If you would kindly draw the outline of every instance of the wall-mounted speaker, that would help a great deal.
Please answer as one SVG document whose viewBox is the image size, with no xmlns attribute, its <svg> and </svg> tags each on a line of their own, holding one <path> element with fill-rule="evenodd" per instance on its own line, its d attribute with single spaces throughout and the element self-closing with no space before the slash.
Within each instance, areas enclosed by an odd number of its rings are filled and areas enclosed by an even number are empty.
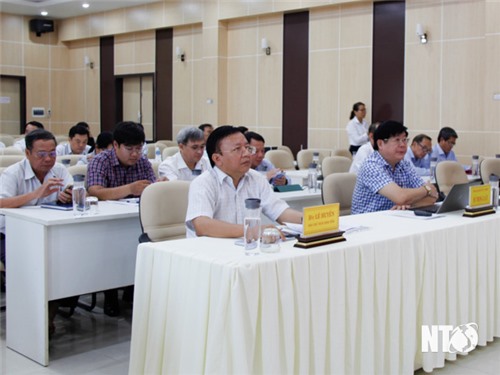
<svg viewBox="0 0 500 375">
<path fill-rule="evenodd" d="M 30 31 L 35 32 L 37 37 L 40 37 L 42 33 L 53 32 L 54 30 L 54 22 L 53 20 L 41 19 L 31 19 L 29 25 L 30 23 Z"/>
</svg>

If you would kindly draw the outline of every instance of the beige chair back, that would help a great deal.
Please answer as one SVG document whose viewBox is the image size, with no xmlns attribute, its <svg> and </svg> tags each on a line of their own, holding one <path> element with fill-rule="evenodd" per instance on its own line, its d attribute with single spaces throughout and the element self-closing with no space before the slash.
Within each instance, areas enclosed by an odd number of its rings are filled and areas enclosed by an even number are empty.
<svg viewBox="0 0 500 375">
<path fill-rule="evenodd" d="M 60 155 L 56 157 L 56 161 L 63 164 L 63 160 L 69 160 L 70 162 L 69 166 L 73 166 L 77 164 L 79 160 L 83 157 L 85 157 L 85 155 L 76 155 L 70 154 L 72 155 Z"/>
<path fill-rule="evenodd" d="M 332 151 L 331 155 L 334 156 L 341 156 L 346 157 L 352 160 L 353 158 L 353 157 L 351 153 L 348 149 L 338 149 L 333 151 Z"/>
<path fill-rule="evenodd" d="M 24 155 L 0 155 L 0 167 L 8 167 L 24 159 Z"/>
<path fill-rule="evenodd" d="M 143 191 L 140 201 L 140 218 L 143 234 L 140 241 L 144 242 L 144 234 L 153 242 L 172 239 L 185 238 L 186 231 L 185 226 L 185 220 L 188 203 L 189 181 L 176 180 L 172 181 L 158 182 L 150 185 Z"/>
<path fill-rule="evenodd" d="M 11 146 L 14 144 L 15 138 L 14 136 L 7 134 L 0 134 L 0 142 L 2 142 L 6 147 Z"/>
<path fill-rule="evenodd" d="M 313 159 L 313 153 L 319 150 L 307 149 L 302 149 L 304 150 L 300 150 L 297 154 L 297 165 L 298 169 L 308 169 L 309 166 Z M 329 156 L 329 151 L 328 153 L 321 151 L 319 151 L 319 160 L 321 164 L 323 160 L 326 156 Z"/>
<path fill-rule="evenodd" d="M 85 176 L 84 183 L 86 187 L 87 185 L 87 165 L 72 165 L 74 166 L 69 166 L 67 169 L 71 176 L 80 175 L 81 175 Z"/>
<path fill-rule="evenodd" d="M 467 183 L 468 179 L 464 169 L 462 165 L 455 161 L 442 161 L 437 164 L 436 169 L 436 182 L 440 191 L 447 195 L 451 189 L 453 185 L 458 184 Z"/>
<path fill-rule="evenodd" d="M 293 157 L 288 151 L 282 150 L 270 150 L 266 152 L 265 157 L 268 160 L 277 168 L 285 170 L 295 170 L 295 165 Z"/>
<path fill-rule="evenodd" d="M 55 135 L 55 138 L 58 145 L 68 143 L 68 135 Z"/>
<path fill-rule="evenodd" d="M 167 145 L 161 142 L 156 142 L 155 145 L 155 147 L 158 147 L 160 151 L 160 154 L 162 154 L 164 149 L 169 146 L 167 146 Z"/>
<path fill-rule="evenodd" d="M 324 204 L 339 203 L 340 207 L 340 215 L 350 215 L 351 213 L 352 196 L 356 182 L 356 174 L 350 173 L 333 173 L 324 178 L 322 186 L 322 198 Z"/>
<path fill-rule="evenodd" d="M 155 143 L 160 143 L 165 144 L 166 147 L 169 147 L 178 146 L 177 142 L 174 140 L 159 140 Z"/>
<path fill-rule="evenodd" d="M 2 149 L 0 149 L 0 155 L 25 155 L 25 152 L 22 151 L 16 147 L 10 146 L 7 147 Z"/>
<path fill-rule="evenodd" d="M 329 156 L 324 158 L 321 164 L 323 178 L 333 173 L 349 172 L 352 161 L 351 159 L 341 156 Z"/>
<path fill-rule="evenodd" d="M 156 145 L 153 143 L 151 143 L 146 145 L 147 147 L 147 158 L 150 159 L 155 159 L 155 155 Z"/>
<path fill-rule="evenodd" d="M 162 156 L 162 160 L 164 160 L 169 157 L 174 155 L 175 154 L 179 151 L 179 147 L 177 146 L 169 146 L 171 147 L 166 147 L 163 151 Z"/>
<path fill-rule="evenodd" d="M 486 158 L 481 162 L 480 167 L 480 175 L 482 180 L 484 184 L 488 184 L 489 182 L 489 178 L 491 174 L 495 174 L 496 176 L 500 177 L 500 159 L 494 158 Z"/>
<path fill-rule="evenodd" d="M 283 150 L 289 152 L 293 159 L 295 159 L 294 155 L 292 151 L 289 146 L 284 145 L 280 145 L 275 148 L 278 150 Z"/>
<path fill-rule="evenodd" d="M 149 160 L 150 163 L 152 167 L 154 172 L 157 179 L 159 178 L 159 174 L 158 170 L 159 168 L 160 162 L 153 160 Z"/>
</svg>

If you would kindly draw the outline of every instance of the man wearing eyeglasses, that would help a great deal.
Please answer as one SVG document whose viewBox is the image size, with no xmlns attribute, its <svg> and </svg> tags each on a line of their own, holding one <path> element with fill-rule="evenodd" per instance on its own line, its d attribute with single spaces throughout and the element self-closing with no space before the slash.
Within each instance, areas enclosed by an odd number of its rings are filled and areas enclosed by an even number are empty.
<svg viewBox="0 0 500 375">
<path fill-rule="evenodd" d="M 407 150 L 408 138 L 407 128 L 400 123 L 393 121 L 385 121 L 377 128 L 374 134 L 374 153 L 367 158 L 360 169 L 353 194 L 351 212 L 355 214 L 393 209 L 407 209 L 411 207 L 424 206 L 434 203 L 438 196 L 436 188 L 431 183 L 425 183 L 418 175 L 410 163 L 404 159 Z"/>
<path fill-rule="evenodd" d="M 426 176 L 430 175 L 430 154 L 432 151 L 432 139 L 428 136 L 424 134 L 419 134 L 413 138 L 412 142 L 410 146 L 407 151 L 404 159 L 409 162 L 414 166 L 415 170 L 419 176 Z"/>
<path fill-rule="evenodd" d="M 64 203 L 71 203 L 71 190 L 64 188 L 72 185 L 73 179 L 64 166 L 56 162 L 56 140 L 53 134 L 43 129 L 36 129 L 25 136 L 25 159 L 7 168 L 0 176 L 0 208 L 18 208 L 24 206 L 40 205 L 45 203 L 58 201 Z M 0 214 L 0 261 L 5 264 L 5 217 Z M 53 334 L 54 328 L 53 321 L 58 304 L 50 304 L 49 332 Z"/>
<path fill-rule="evenodd" d="M 255 148 L 249 145 L 245 136 L 237 127 L 229 126 L 222 126 L 215 129 L 207 140 L 207 151 L 213 168 L 192 181 L 190 187 L 188 208 L 186 217 L 187 237 L 206 236 L 224 238 L 236 238 L 243 237 L 243 223 L 245 207 L 245 198 L 260 198 L 263 213 L 271 219 L 280 222 L 300 223 L 302 219 L 302 213 L 289 208 L 287 203 L 274 196 L 270 185 L 265 177 L 251 168 L 251 155 L 255 153 Z"/>
<path fill-rule="evenodd" d="M 193 127 L 181 129 L 176 138 L 180 150 L 172 156 L 164 160 L 160 165 L 158 169 L 159 176 L 166 178 L 167 181 L 180 180 L 190 181 L 209 169 L 210 167 L 208 160 L 203 158 L 205 147 L 205 140 L 203 132 L 200 129 Z"/>
<path fill-rule="evenodd" d="M 90 195 L 95 196 L 101 200 L 116 200 L 128 197 L 139 197 L 145 188 L 156 181 L 155 174 L 147 157 L 143 155 L 142 150 L 145 139 L 145 134 L 142 126 L 134 122 L 121 122 L 116 125 L 113 134 L 113 148 L 102 152 L 95 156 L 88 164 L 87 179 L 88 191 Z M 105 291 L 104 313 L 109 316 L 118 316 L 120 312 L 117 289 Z M 128 287 L 123 297 L 131 295 Z"/>
<path fill-rule="evenodd" d="M 443 127 L 440 131 L 438 135 L 438 142 L 433 148 L 431 157 L 436 157 L 438 162 L 447 160 L 454 161 L 458 161 L 453 150 L 452 150 L 456 143 L 458 136 L 455 130 L 449 127 Z"/>
</svg>

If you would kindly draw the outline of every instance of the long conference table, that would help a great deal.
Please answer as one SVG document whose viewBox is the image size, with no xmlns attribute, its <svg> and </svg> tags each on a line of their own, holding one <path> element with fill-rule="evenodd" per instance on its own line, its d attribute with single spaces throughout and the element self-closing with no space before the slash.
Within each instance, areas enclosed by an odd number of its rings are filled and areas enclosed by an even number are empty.
<svg viewBox="0 0 500 375">
<path fill-rule="evenodd" d="M 478 344 L 484 346 L 500 334 L 500 213 L 472 219 L 462 217 L 460 212 L 429 220 L 418 219 L 407 213 L 399 216 L 391 211 L 343 217 L 339 220 L 347 241 L 306 250 L 293 247 L 293 241 L 282 243 L 281 252 L 250 257 L 231 239 L 200 238 L 141 244 L 138 248 L 129 374 L 152 373 L 202 373 L 275 374 L 308 373 L 349 374 L 357 373 L 412 374 L 417 367 L 429 371 L 445 365 L 445 359 L 454 360 L 457 356 L 443 351 L 422 353 L 422 325 L 459 325 L 473 322 L 478 324 Z"/>
<path fill-rule="evenodd" d="M 6 219 L 6 236 L 8 276 L 7 289 L 7 311 L 6 342 L 8 347 L 45 366 L 49 365 L 48 316 L 48 301 L 66 297 L 84 294 L 133 284 L 138 238 L 141 233 L 138 205 L 121 202 L 99 202 L 99 214 L 75 217 L 71 211 L 62 211 L 32 207 L 0 210 Z M 316 204 L 321 204 L 321 191 L 310 191 L 306 190 L 275 194 L 297 209 Z"/>
<path fill-rule="evenodd" d="M 8 269 L 8 280 L 6 284 L 6 343 L 8 347 L 45 366 L 49 365 L 48 308 L 48 301 L 66 297 L 84 294 L 133 284 L 138 238 L 141 233 L 137 204 L 122 204 L 114 202 L 99 202 L 99 214 L 80 217 L 75 217 L 71 211 L 62 211 L 33 207 L 0 210 L 6 219 L 6 265 Z"/>
</svg>

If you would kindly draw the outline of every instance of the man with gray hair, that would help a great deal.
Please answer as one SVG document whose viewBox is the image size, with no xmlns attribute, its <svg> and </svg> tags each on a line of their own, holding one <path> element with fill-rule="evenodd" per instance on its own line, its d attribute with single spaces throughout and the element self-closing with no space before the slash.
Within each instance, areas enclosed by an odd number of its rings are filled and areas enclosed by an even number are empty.
<svg viewBox="0 0 500 375">
<path fill-rule="evenodd" d="M 167 181 L 178 180 L 183 180 L 190 181 L 202 173 L 211 168 L 206 159 L 202 158 L 205 148 L 205 141 L 203 131 L 194 127 L 189 127 L 181 130 L 178 134 L 176 139 L 179 147 L 179 152 L 168 158 L 161 163 L 158 170 L 159 176 L 166 178 Z"/>
</svg>

